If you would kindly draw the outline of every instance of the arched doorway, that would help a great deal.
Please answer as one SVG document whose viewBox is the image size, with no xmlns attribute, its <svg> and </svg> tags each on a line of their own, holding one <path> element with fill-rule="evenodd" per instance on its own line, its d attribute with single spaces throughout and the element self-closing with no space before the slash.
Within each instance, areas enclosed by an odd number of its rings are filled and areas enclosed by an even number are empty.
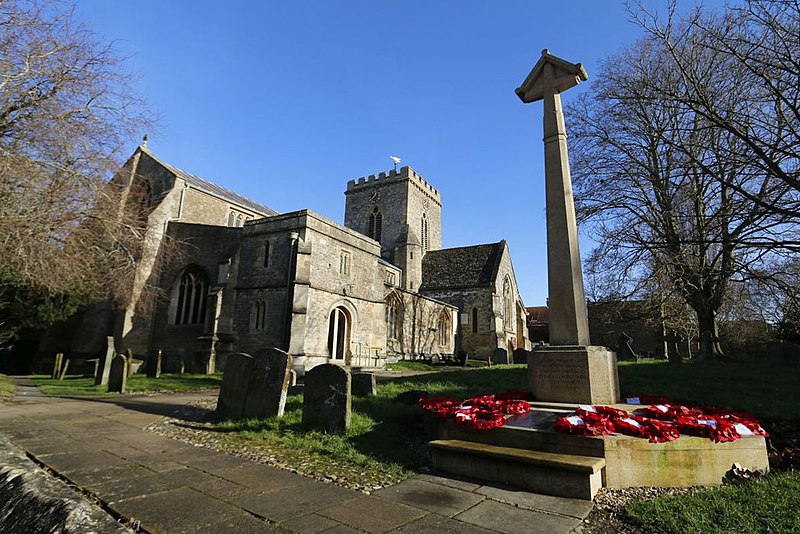
<svg viewBox="0 0 800 534">
<path fill-rule="evenodd" d="M 344 362 L 348 366 L 350 362 L 350 350 L 349 352 L 351 319 L 350 315 L 346 308 L 340 306 L 332 309 L 329 319 L 328 344 L 329 355 L 331 359 Z"/>
</svg>

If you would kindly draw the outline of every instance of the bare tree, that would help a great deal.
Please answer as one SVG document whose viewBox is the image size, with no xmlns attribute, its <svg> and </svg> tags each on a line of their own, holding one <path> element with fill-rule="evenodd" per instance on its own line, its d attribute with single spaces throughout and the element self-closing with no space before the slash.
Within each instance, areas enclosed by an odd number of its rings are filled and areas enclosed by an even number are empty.
<svg viewBox="0 0 800 534">
<path fill-rule="evenodd" d="M 150 124 L 141 102 L 135 97 L 119 59 L 110 47 L 100 43 L 91 31 L 74 21 L 69 5 L 35 0 L 0 0 L 0 298 L 21 288 L 43 295 L 119 296 L 133 272 L 143 226 L 142 203 L 128 202 L 121 205 L 115 188 L 103 180 L 119 165 L 119 155 L 134 134 Z"/>
<path fill-rule="evenodd" d="M 589 280 L 601 284 L 606 294 L 620 298 L 654 291 L 654 279 L 662 302 L 678 297 L 695 312 L 701 343 L 700 357 L 723 357 L 716 320 L 732 284 L 743 283 L 768 271 L 764 268 L 796 240 L 797 213 L 788 208 L 795 198 L 791 183 L 763 172 L 759 155 L 752 152 L 747 140 L 685 103 L 694 91 L 713 101 L 720 114 L 735 116 L 740 109 L 760 103 L 748 85 L 749 71 L 717 50 L 703 45 L 708 38 L 697 29 L 696 20 L 705 20 L 696 12 L 688 22 L 671 21 L 672 31 L 681 31 L 681 41 L 667 43 L 652 33 L 604 64 L 590 92 L 572 106 L 569 114 L 578 121 L 571 129 L 574 140 L 572 153 L 579 215 L 592 223 L 591 232 L 599 245 L 588 259 Z M 687 84 L 685 68 L 675 60 L 676 55 L 691 59 L 692 85 Z"/>
</svg>

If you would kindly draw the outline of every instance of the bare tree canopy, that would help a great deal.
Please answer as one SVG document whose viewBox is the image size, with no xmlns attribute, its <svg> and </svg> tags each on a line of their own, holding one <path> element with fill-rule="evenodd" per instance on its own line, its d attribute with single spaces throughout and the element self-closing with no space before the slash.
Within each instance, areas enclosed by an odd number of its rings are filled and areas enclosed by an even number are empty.
<svg viewBox="0 0 800 534">
<path fill-rule="evenodd" d="M 47 295 L 82 294 L 107 297 L 107 280 L 120 281 L 133 267 L 136 239 L 140 238 L 140 216 L 111 208 L 116 191 L 103 180 L 118 166 L 122 148 L 149 124 L 142 105 L 131 90 L 130 80 L 110 46 L 102 44 L 90 30 L 73 21 L 69 4 L 33 0 L 0 0 L 0 315 L 11 293 L 18 296 L 20 290 Z M 103 202 L 95 203 L 102 196 L 107 197 Z"/>
<path fill-rule="evenodd" d="M 590 92 L 571 107 L 572 157 L 580 217 L 591 223 L 590 232 L 598 244 L 587 262 L 590 286 L 602 297 L 657 295 L 663 303 L 678 297 L 696 313 L 703 356 L 722 356 L 716 320 L 733 285 L 769 278 L 770 268 L 798 250 L 798 198 L 797 175 L 798 119 L 796 103 L 799 67 L 790 60 L 761 69 L 742 57 L 743 49 L 767 63 L 766 47 L 776 43 L 772 30 L 793 28 L 794 41 L 778 50 L 786 58 L 800 58 L 800 19 L 788 3 L 782 11 L 760 2 L 751 2 L 744 8 L 731 8 L 720 14 L 697 9 L 685 19 L 676 19 L 672 5 L 665 24 L 660 26 L 657 14 L 637 12 L 646 36 L 603 64 Z M 764 25 L 757 14 L 774 16 L 774 22 Z M 723 34 L 732 39 L 722 47 Z"/>
</svg>

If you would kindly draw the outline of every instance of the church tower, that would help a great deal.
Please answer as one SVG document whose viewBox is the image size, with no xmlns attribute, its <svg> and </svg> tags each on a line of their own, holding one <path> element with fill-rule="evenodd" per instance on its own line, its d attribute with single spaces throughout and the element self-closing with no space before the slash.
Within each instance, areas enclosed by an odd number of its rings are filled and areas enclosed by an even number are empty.
<svg viewBox="0 0 800 534">
<path fill-rule="evenodd" d="M 371 237 L 381 244 L 381 254 L 383 258 L 403 269 L 406 289 L 417 290 L 421 281 L 421 257 L 429 250 L 441 250 L 441 197 L 438 191 L 407 165 L 398 170 L 349 181 L 346 189 L 345 226 Z"/>
</svg>

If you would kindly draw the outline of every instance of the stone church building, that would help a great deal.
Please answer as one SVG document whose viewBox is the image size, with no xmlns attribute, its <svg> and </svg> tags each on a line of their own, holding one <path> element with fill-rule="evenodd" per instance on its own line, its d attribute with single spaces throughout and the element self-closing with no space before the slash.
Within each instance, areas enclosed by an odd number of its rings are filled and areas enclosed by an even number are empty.
<svg viewBox="0 0 800 534">
<path fill-rule="evenodd" d="M 529 346 L 523 308 L 506 242 L 442 250 L 440 192 L 409 167 L 347 182 L 344 226 L 307 209 L 283 214 L 158 160 L 146 146 L 140 146 L 110 182 L 123 191 L 122 198 L 147 204 L 147 228 L 131 299 L 124 311 L 98 306 L 87 310 L 73 323 L 71 344 L 64 349 L 75 357 L 102 354 L 106 336 L 114 334 L 117 351 L 132 350 L 140 359 L 161 349 L 167 363 L 181 361 L 198 373 L 224 367 L 225 354 L 279 346 L 294 356 L 295 370 L 300 374 L 317 364 L 334 362 L 357 367 L 379 367 L 394 360 L 460 355 L 480 359 Z M 126 195 L 126 191 L 145 191 L 144 195 Z M 140 306 L 140 299 L 151 299 L 150 306 Z"/>
</svg>

